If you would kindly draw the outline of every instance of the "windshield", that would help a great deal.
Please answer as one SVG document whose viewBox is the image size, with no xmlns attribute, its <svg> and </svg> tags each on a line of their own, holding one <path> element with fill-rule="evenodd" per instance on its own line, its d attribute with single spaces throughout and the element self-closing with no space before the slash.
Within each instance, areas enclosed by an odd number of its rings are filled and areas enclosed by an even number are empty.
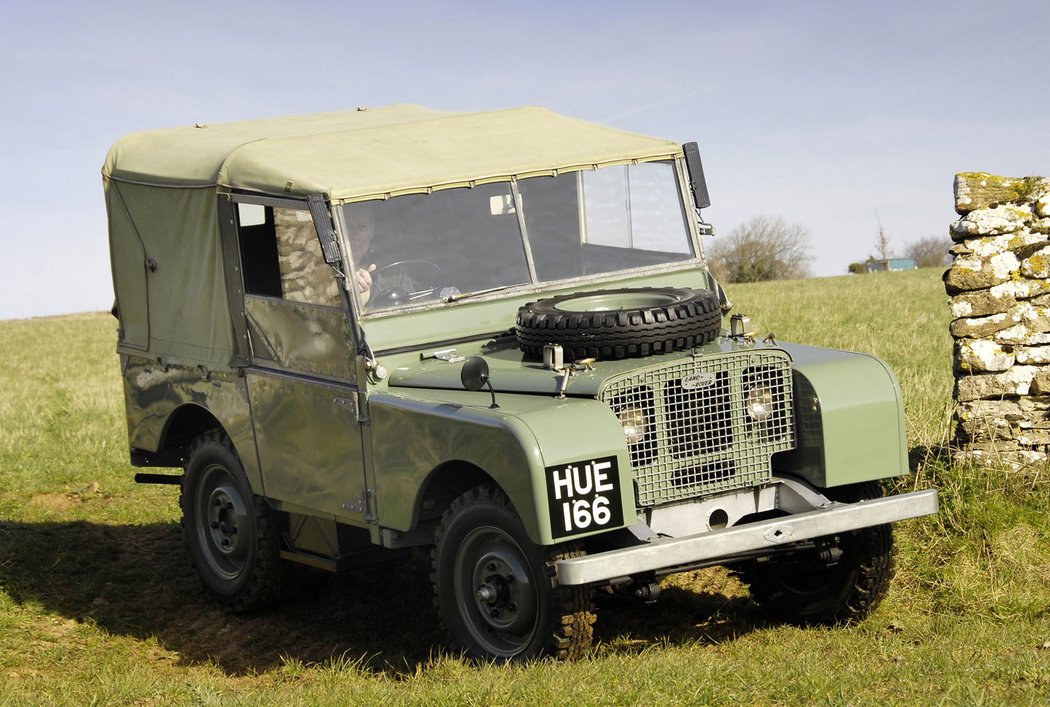
<svg viewBox="0 0 1050 707">
<path fill-rule="evenodd" d="M 351 280 L 365 311 L 406 306 L 425 301 L 451 301 L 516 285 L 541 284 L 578 277 L 635 269 L 690 259 L 694 255 L 674 166 L 672 162 L 649 162 L 505 182 L 349 204 L 342 207 L 355 271 Z"/>
</svg>

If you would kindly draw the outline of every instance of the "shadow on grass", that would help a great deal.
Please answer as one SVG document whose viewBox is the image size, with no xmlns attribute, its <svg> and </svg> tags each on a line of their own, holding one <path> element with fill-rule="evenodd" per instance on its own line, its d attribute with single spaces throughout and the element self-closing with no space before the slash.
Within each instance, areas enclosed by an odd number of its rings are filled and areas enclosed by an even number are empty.
<svg viewBox="0 0 1050 707">
<path fill-rule="evenodd" d="M 602 653 L 630 653 L 642 651 L 655 645 L 716 645 L 731 641 L 767 624 L 752 603 L 744 590 L 721 567 L 675 576 L 670 587 L 665 584 L 656 603 L 645 604 L 627 597 L 598 595 L 598 621 L 595 627 L 595 639 L 603 645 Z"/>
<path fill-rule="evenodd" d="M 910 472 L 915 473 L 919 471 L 924 467 L 931 464 L 949 465 L 953 462 L 955 450 L 946 445 L 935 445 L 931 446 L 918 446 L 910 448 L 908 454 L 909 468 Z"/>
<path fill-rule="evenodd" d="M 426 556 L 422 554 L 400 561 L 335 575 L 296 566 L 290 568 L 286 596 L 277 606 L 257 613 L 235 615 L 217 606 L 202 590 L 182 543 L 179 527 L 174 523 L 137 526 L 87 523 L 25 523 L 0 521 L 0 586 L 15 602 L 38 604 L 48 611 L 81 621 L 89 621 L 107 632 L 145 639 L 153 636 L 165 648 L 177 652 L 185 664 L 213 663 L 232 676 L 262 673 L 290 661 L 314 666 L 336 658 L 363 659 L 363 667 L 393 675 L 409 675 L 447 648 L 446 638 L 433 605 Z M 746 597 L 729 598 L 715 591 L 668 588 L 658 604 L 647 606 L 612 597 L 600 600 L 596 636 L 604 653 L 631 652 L 662 642 L 716 643 L 752 629 Z M 743 622 L 722 619 L 725 609 L 742 614 Z"/>
</svg>

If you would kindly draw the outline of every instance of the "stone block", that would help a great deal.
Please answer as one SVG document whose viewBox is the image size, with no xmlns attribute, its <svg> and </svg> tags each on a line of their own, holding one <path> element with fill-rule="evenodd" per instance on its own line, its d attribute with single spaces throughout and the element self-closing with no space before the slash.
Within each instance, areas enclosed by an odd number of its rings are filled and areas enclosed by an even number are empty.
<svg viewBox="0 0 1050 707">
<path fill-rule="evenodd" d="M 1050 218 L 1050 192 L 1047 192 L 1040 195 L 1036 198 L 1034 208 L 1035 214 L 1042 219 Z"/>
<path fill-rule="evenodd" d="M 1050 245 L 1036 251 L 1020 260 L 1018 268 L 1021 275 L 1028 278 L 1041 279 L 1046 279 L 1050 278 Z"/>
<path fill-rule="evenodd" d="M 954 451 L 953 457 L 956 462 L 983 465 L 1006 465 L 1015 470 L 1036 466 L 1044 465 L 1048 458 L 1046 451 L 1042 449 L 1022 449 L 1016 446 L 1011 447 L 1003 446 L 1008 443 L 1001 443 L 979 448 L 965 448 Z"/>
<path fill-rule="evenodd" d="M 1013 326 L 995 333 L 993 338 L 997 343 L 1018 346 L 1040 346 L 1050 344 L 1050 333 L 1040 332 L 1032 332 L 1023 323 L 1019 323 Z"/>
<path fill-rule="evenodd" d="M 1009 328 L 1020 320 L 1012 317 L 1010 313 L 1001 313 L 983 317 L 956 319 L 950 323 L 950 332 L 954 338 L 967 338 L 976 339 L 989 337 L 1002 330 Z"/>
<path fill-rule="evenodd" d="M 950 234 L 954 241 L 966 240 L 983 236 L 996 236 L 1014 233 L 1023 229 L 1034 220 L 1034 215 L 1031 207 L 1011 204 L 990 208 L 980 209 L 969 213 L 955 222 L 950 227 Z"/>
<path fill-rule="evenodd" d="M 1023 447 L 1045 447 L 1050 445 L 1050 430 L 1033 429 L 1031 430 L 1018 431 L 1015 437 L 1017 443 Z"/>
<path fill-rule="evenodd" d="M 957 342 L 955 348 L 955 370 L 962 372 L 1001 372 L 1010 368 L 1015 362 L 1014 353 L 996 342 L 986 339 L 965 339 Z"/>
<path fill-rule="evenodd" d="M 944 275 L 944 283 L 949 294 L 990 288 L 1011 280 L 1012 274 L 1019 270 L 1020 262 L 1014 253 L 1008 251 L 993 256 L 986 260 L 973 256 L 957 257 L 951 267 Z"/>
<path fill-rule="evenodd" d="M 1042 366 L 1032 379 L 1030 390 L 1033 394 L 1043 395 L 1050 394 L 1050 370 Z"/>
<path fill-rule="evenodd" d="M 1050 419 L 1050 396 L 1044 395 L 1031 395 L 1023 398 L 1019 398 L 1016 402 L 1022 414 L 1022 420 L 1046 419 Z"/>
<path fill-rule="evenodd" d="M 1050 346 L 1034 346 L 1026 347 L 1018 347 L 1014 350 L 1014 354 L 1016 363 L 1027 365 L 1039 365 L 1050 364 Z"/>
<path fill-rule="evenodd" d="M 1013 438 L 1015 425 L 1024 418 L 1024 414 L 1016 400 L 977 400 L 961 403 L 958 407 L 955 414 L 960 433 L 969 441 L 988 440 L 1009 440 Z"/>
<path fill-rule="evenodd" d="M 1038 306 L 1030 301 L 1028 302 L 1020 302 L 1017 306 L 1011 313 L 1012 317 L 1025 325 L 1031 333 L 1041 333 L 1050 332 L 1050 308 L 1043 306 Z"/>
<path fill-rule="evenodd" d="M 949 307 L 953 318 L 980 317 L 995 314 L 1005 313 L 1016 307 L 1017 301 L 1011 294 L 1004 292 L 1000 295 L 995 294 L 989 289 L 963 293 L 949 299 Z"/>
<path fill-rule="evenodd" d="M 982 172 L 956 173 L 954 182 L 955 208 L 958 214 L 966 214 L 974 210 L 985 208 L 991 203 L 1000 203 L 1012 201 L 1017 195 L 1017 190 L 1013 183 L 1014 178 L 1000 176 Z"/>
<path fill-rule="evenodd" d="M 1001 176 L 983 172 L 956 173 L 954 182 L 955 208 L 958 214 L 966 214 L 978 209 L 988 208 L 994 204 L 1003 204 L 1017 201 L 1046 190 L 1047 179 L 1036 177 L 1017 178 Z"/>
<path fill-rule="evenodd" d="M 996 298 L 1001 298 L 1009 296 L 1019 300 L 1035 298 L 1044 294 L 1050 293 L 1050 280 L 1011 280 L 992 287 L 988 290 L 991 295 Z"/>
<path fill-rule="evenodd" d="M 1026 228 L 1010 234 L 969 238 L 955 245 L 968 249 L 970 254 L 987 260 L 996 254 L 1008 251 L 1014 252 L 1020 259 L 1038 251 L 1040 247 L 1050 245 L 1046 235 L 1033 232 Z"/>
<path fill-rule="evenodd" d="M 1033 380 L 1040 369 L 1034 366 L 1024 366 L 1016 365 L 1004 372 L 957 376 L 955 390 L 955 399 L 960 402 L 984 399 L 998 399 L 1008 396 L 1028 395 Z"/>
</svg>

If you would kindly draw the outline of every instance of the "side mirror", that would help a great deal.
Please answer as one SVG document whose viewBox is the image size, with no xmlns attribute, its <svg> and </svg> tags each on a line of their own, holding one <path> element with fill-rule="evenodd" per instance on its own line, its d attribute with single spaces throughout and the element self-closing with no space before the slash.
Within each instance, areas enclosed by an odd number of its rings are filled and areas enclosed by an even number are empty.
<svg viewBox="0 0 1050 707">
<path fill-rule="evenodd" d="M 495 400 L 495 395 L 490 380 L 490 369 L 485 359 L 479 356 L 472 356 L 463 365 L 461 371 L 461 382 L 464 388 L 470 391 L 480 391 L 487 386 L 492 396 L 492 403 L 489 408 L 497 408 L 499 407 Z"/>
<path fill-rule="evenodd" d="M 463 365 L 461 371 L 461 382 L 464 388 L 470 391 L 478 391 L 485 387 L 489 380 L 490 372 L 487 362 L 481 357 L 475 356 L 468 359 Z"/>
<path fill-rule="evenodd" d="M 683 144 L 683 151 L 695 204 L 697 209 L 703 209 L 709 207 L 711 203 L 697 143 L 692 142 Z"/>
</svg>

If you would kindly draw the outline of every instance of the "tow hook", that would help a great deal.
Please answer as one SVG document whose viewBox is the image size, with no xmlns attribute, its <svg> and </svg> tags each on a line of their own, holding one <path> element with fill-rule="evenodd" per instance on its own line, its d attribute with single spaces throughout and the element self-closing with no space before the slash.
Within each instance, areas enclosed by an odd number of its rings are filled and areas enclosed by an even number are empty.
<svg viewBox="0 0 1050 707">
<path fill-rule="evenodd" d="M 645 604 L 652 604 L 656 602 L 660 594 L 661 588 L 659 582 L 650 582 L 638 585 L 634 590 L 633 594 L 635 598 L 642 600 Z"/>
</svg>

